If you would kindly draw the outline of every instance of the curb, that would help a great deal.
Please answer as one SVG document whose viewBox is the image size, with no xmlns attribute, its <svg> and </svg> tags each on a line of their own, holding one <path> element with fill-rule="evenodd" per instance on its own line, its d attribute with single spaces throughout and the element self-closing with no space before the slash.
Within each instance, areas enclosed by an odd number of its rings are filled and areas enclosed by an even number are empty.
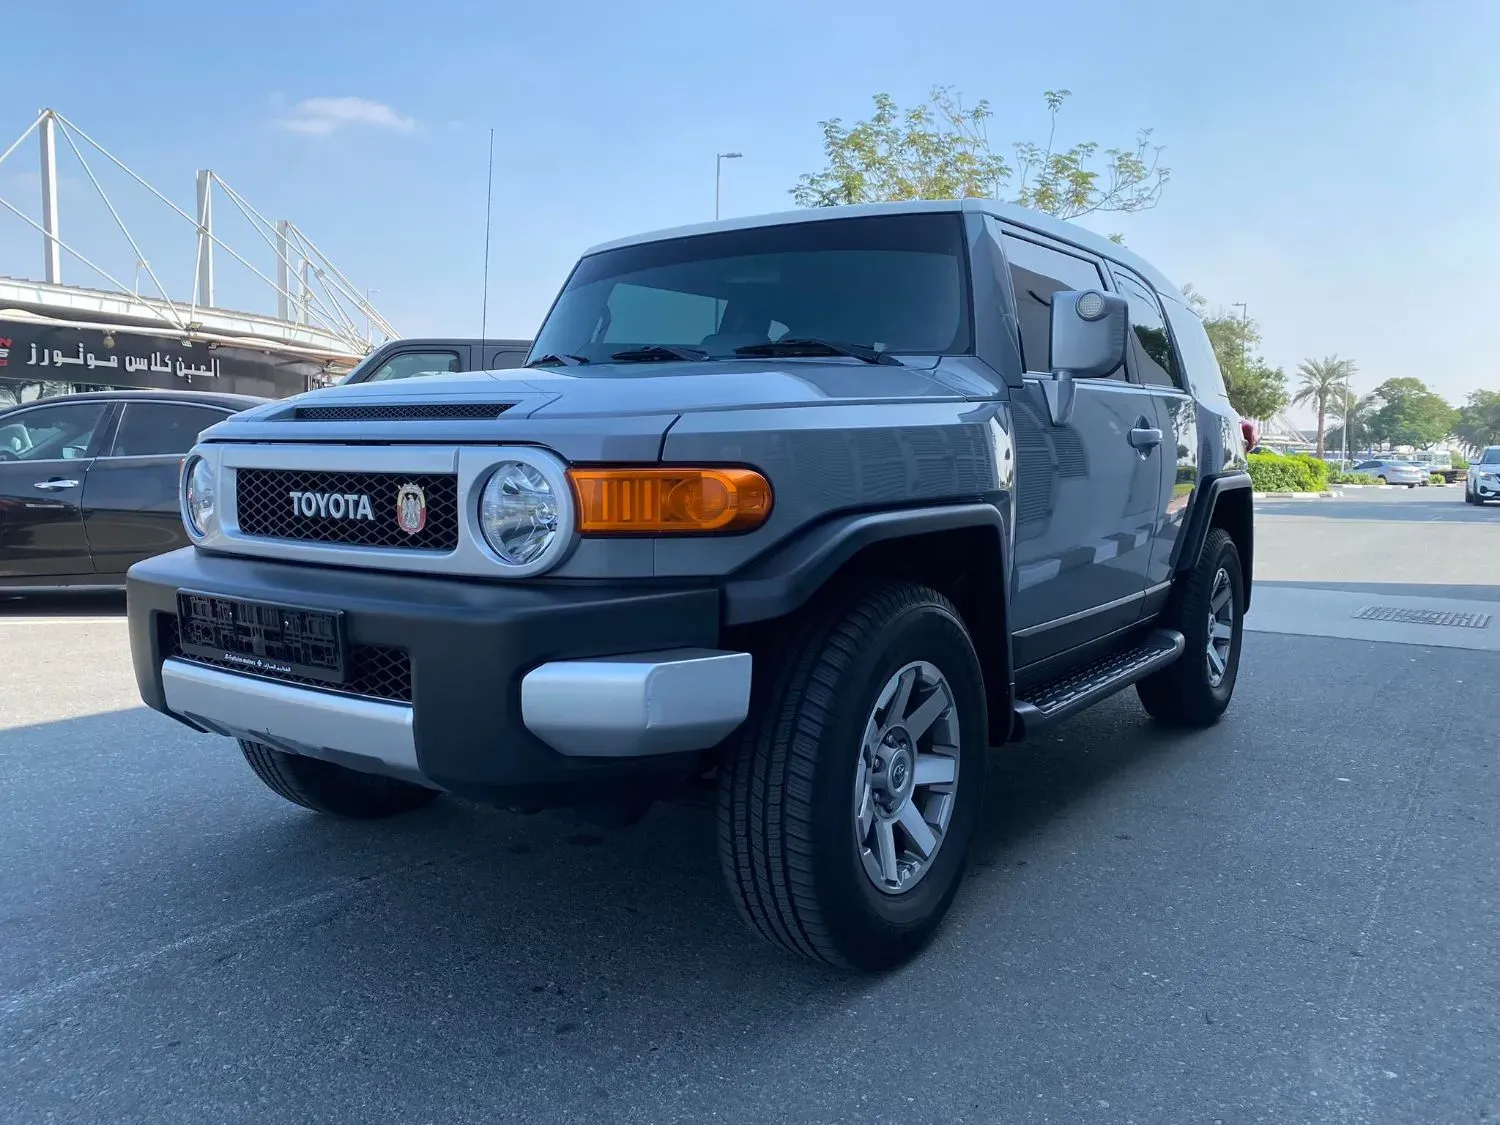
<svg viewBox="0 0 1500 1125">
<path fill-rule="evenodd" d="M 1331 491 L 1324 491 L 1320 492 L 1253 492 L 1253 499 L 1314 499 L 1337 498 L 1342 493 Z"/>
</svg>

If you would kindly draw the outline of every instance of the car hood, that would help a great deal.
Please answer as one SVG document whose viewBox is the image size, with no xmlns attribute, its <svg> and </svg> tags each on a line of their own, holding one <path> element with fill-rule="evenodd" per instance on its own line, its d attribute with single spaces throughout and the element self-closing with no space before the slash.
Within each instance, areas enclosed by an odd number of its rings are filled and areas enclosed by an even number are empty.
<svg viewBox="0 0 1500 1125">
<path fill-rule="evenodd" d="M 472 443 L 513 441 L 554 445 L 565 457 L 598 455 L 593 447 L 607 436 L 609 455 L 633 458 L 648 446 L 654 459 L 666 432 L 682 414 L 727 409 L 749 409 L 923 400 L 961 400 L 968 396 L 937 378 L 932 366 L 871 364 L 839 358 L 827 360 L 723 361 L 584 365 L 573 367 L 439 374 L 389 382 L 334 386 L 246 411 L 204 432 L 207 441 Z M 474 417 L 493 405 L 494 415 Z"/>
</svg>

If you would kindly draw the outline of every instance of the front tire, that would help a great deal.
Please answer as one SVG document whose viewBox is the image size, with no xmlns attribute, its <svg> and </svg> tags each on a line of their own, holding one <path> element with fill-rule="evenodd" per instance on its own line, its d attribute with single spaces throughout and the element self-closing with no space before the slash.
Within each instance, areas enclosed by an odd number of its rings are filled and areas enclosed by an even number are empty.
<svg viewBox="0 0 1500 1125">
<path fill-rule="evenodd" d="M 723 874 L 741 916 L 765 939 L 803 957 L 844 969 L 879 970 L 912 958 L 935 931 L 959 888 L 982 804 L 987 734 L 983 671 L 958 611 L 940 593 L 917 583 L 895 582 L 858 592 L 824 611 L 815 611 L 771 652 L 757 654 L 758 671 L 750 718 L 719 768 L 719 852 Z"/>
<path fill-rule="evenodd" d="M 1208 534 L 1197 568 L 1177 581 L 1160 624 L 1183 633 L 1186 645 L 1182 656 L 1174 663 L 1137 683 L 1137 694 L 1146 711 L 1158 721 L 1171 726 L 1205 727 L 1217 722 L 1229 704 L 1235 686 L 1243 636 L 1244 586 L 1239 554 L 1230 535 L 1219 527 Z"/>
<path fill-rule="evenodd" d="M 436 790 L 381 775 L 363 773 L 323 760 L 286 753 L 242 738 L 239 745 L 252 770 L 268 788 L 290 802 L 316 812 L 347 819 L 380 819 L 411 811 L 429 804 L 438 794 Z"/>
</svg>

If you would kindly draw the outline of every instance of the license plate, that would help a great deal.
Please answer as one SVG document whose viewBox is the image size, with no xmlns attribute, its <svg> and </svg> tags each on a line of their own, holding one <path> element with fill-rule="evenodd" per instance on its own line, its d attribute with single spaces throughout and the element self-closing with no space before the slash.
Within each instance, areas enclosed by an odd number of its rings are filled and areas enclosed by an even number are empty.
<svg viewBox="0 0 1500 1125">
<path fill-rule="evenodd" d="M 210 660 L 254 674 L 301 677 L 340 685 L 346 681 L 346 649 L 343 613 L 247 601 L 182 590 L 177 594 L 180 647 L 184 655 Z"/>
</svg>

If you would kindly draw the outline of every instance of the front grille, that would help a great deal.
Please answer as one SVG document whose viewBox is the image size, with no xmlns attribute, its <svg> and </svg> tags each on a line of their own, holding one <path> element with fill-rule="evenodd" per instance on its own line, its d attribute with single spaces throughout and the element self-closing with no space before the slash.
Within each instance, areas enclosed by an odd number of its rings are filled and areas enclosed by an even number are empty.
<svg viewBox="0 0 1500 1125">
<path fill-rule="evenodd" d="M 243 468 L 236 470 L 237 520 L 241 533 L 250 536 L 362 546 L 442 550 L 453 550 L 458 544 L 459 520 L 456 477 L 452 475 L 411 475 L 390 473 L 305 471 Z M 425 524 L 411 535 L 398 524 L 397 496 L 404 485 L 414 485 L 422 490 L 426 506 Z M 294 506 L 292 493 L 358 498 L 353 505 L 346 499 L 308 516 Z M 330 510 L 353 507 L 363 512 L 363 500 L 368 500 L 370 519 L 356 518 L 356 513 L 326 514 Z"/>
<path fill-rule="evenodd" d="M 515 404 L 509 403 L 419 403 L 415 404 L 382 404 L 303 406 L 296 408 L 294 417 L 299 420 L 344 421 L 371 420 L 390 421 L 443 420 L 485 420 L 497 418 Z"/>
<path fill-rule="evenodd" d="M 355 644 L 348 648 L 348 675 L 345 684 L 336 685 L 304 677 L 256 673 L 253 677 L 338 693 L 386 701 L 410 703 L 412 699 L 412 679 L 410 658 L 407 651 L 398 647 Z M 179 623 L 176 614 L 158 614 L 159 645 L 162 656 L 204 665 L 241 675 L 252 675 L 243 668 L 226 662 L 183 653 L 180 643 Z"/>
</svg>

